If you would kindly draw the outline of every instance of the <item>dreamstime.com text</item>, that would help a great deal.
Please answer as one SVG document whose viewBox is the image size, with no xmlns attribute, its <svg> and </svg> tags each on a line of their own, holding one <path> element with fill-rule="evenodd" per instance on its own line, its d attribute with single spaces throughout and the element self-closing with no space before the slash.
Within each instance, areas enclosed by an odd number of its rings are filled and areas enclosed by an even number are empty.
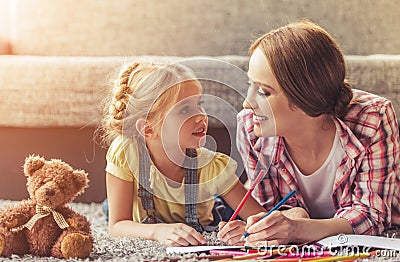
<svg viewBox="0 0 400 262">
<path fill-rule="evenodd" d="M 372 254 L 377 257 L 400 257 L 400 250 L 380 249 L 374 249 L 370 247 L 356 246 L 352 246 L 326 247 L 322 248 L 316 245 L 303 245 L 299 246 L 295 245 L 268 245 L 266 248 L 266 245 L 258 245 L 258 249 L 257 252 L 262 256 L 270 256 L 274 255 L 283 256 L 314 257 L 323 256 L 327 254 L 334 256 L 355 256 L 363 254 L 369 255 Z"/>
</svg>

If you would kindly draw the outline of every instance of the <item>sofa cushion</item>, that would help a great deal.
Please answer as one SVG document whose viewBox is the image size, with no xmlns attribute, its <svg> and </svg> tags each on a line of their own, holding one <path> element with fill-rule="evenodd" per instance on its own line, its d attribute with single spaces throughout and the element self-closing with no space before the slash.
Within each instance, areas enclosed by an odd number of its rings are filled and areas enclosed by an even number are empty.
<svg viewBox="0 0 400 262">
<path fill-rule="evenodd" d="M 247 89 L 247 79 L 245 70 L 248 62 L 247 57 L 232 56 L 226 57 L 194 57 L 190 58 L 164 57 L 72 57 L 15 56 L 5 56 L 0 59 L 0 96 L 3 100 L 0 104 L 0 126 L 34 127 L 81 126 L 93 126 L 97 124 L 101 114 L 99 105 L 106 94 L 106 89 L 111 87 L 111 80 L 116 77 L 121 66 L 128 61 L 139 60 L 153 60 L 180 61 L 193 69 L 201 80 L 206 96 L 206 110 L 212 117 L 210 124 L 216 126 L 235 126 L 235 113 L 241 108 L 244 95 Z M 13 114 L 8 114 L 12 108 Z"/>
<path fill-rule="evenodd" d="M 105 94 L 105 89 L 111 85 L 111 80 L 116 77 L 122 64 L 130 61 L 144 59 L 155 59 L 151 57 L 47 57 L 25 56 L 2 56 L 0 60 L 0 126 L 29 127 L 51 127 L 68 126 L 72 127 L 93 126 L 97 124 L 100 116 L 99 105 Z M 201 80 L 206 98 L 205 106 L 207 113 L 211 115 L 210 126 L 214 127 L 223 126 L 233 129 L 236 125 L 234 114 L 242 108 L 243 99 L 247 91 L 247 72 L 248 57 L 242 56 L 225 56 L 221 57 L 157 57 L 170 61 L 181 61 L 192 68 Z M 398 73 L 400 69 L 400 55 L 375 55 L 373 56 L 347 56 L 346 60 L 349 67 L 349 76 L 355 88 L 369 91 L 385 97 L 393 102 L 397 115 L 400 116 L 400 77 Z"/>
</svg>

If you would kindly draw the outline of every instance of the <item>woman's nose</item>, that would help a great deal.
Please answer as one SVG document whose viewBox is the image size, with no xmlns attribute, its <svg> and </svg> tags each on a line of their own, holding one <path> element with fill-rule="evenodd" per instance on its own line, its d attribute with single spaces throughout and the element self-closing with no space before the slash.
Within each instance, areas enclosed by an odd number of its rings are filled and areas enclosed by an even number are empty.
<svg viewBox="0 0 400 262">
<path fill-rule="evenodd" d="M 258 107 L 254 100 L 250 100 L 249 98 L 246 98 L 243 103 L 243 108 L 246 109 L 253 109 L 253 110 L 257 108 Z"/>
<path fill-rule="evenodd" d="M 252 108 L 248 102 L 246 98 L 243 103 L 243 108 L 246 109 L 251 109 Z"/>
</svg>

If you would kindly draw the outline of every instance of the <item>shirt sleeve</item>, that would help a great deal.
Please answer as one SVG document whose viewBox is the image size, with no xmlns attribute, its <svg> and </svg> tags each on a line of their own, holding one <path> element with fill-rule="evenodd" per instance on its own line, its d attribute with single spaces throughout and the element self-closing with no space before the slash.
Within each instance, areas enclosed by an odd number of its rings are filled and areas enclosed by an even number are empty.
<svg viewBox="0 0 400 262">
<path fill-rule="evenodd" d="M 256 200 L 268 210 L 278 203 L 280 199 L 278 190 L 272 181 L 271 174 L 268 167 L 262 164 L 263 159 L 259 159 L 261 153 L 253 149 L 259 138 L 255 136 L 250 111 L 246 110 L 242 110 L 237 117 L 237 148 L 242 158 L 247 176 L 251 185 L 260 173 L 263 173 L 263 180 L 253 189 L 252 195 Z"/>
<path fill-rule="evenodd" d="M 132 182 L 134 179 L 133 175 L 137 167 L 137 163 L 135 155 L 136 150 L 135 144 L 129 142 L 128 140 L 121 137 L 117 137 L 111 144 L 107 152 L 106 156 L 106 160 L 107 164 L 105 169 L 108 173 L 117 177 L 124 180 Z"/>
<path fill-rule="evenodd" d="M 208 193 L 205 192 L 200 194 L 202 199 L 200 202 L 204 201 L 211 196 L 223 195 L 230 191 L 239 181 L 238 177 L 236 175 L 237 164 L 235 160 L 226 155 L 222 153 L 217 152 L 213 152 L 206 149 L 202 149 L 201 157 L 199 163 L 201 167 L 199 181 L 202 186 L 207 189 Z M 204 161 L 208 158 L 207 162 Z"/>
<path fill-rule="evenodd" d="M 347 219 L 351 223 L 353 230 L 356 234 L 363 234 L 380 235 L 385 227 L 390 227 L 391 219 L 392 205 L 395 200 L 398 206 L 399 189 L 400 185 L 399 180 L 395 175 L 399 176 L 399 159 L 400 147 L 398 125 L 391 102 L 387 101 L 381 108 L 377 110 L 380 121 L 375 119 L 366 119 L 365 124 L 368 122 L 373 123 L 377 126 L 375 134 L 370 137 L 369 142 L 365 147 L 365 152 L 359 168 L 354 180 L 351 201 L 338 210 L 335 216 Z"/>
</svg>

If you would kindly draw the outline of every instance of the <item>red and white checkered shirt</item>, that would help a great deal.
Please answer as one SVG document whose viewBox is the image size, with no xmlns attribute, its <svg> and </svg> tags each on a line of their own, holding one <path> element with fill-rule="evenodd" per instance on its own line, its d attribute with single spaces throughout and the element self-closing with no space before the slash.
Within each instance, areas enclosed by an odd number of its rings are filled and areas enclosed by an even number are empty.
<svg viewBox="0 0 400 262">
<path fill-rule="evenodd" d="M 346 115 L 340 119 L 334 119 L 340 141 L 346 154 L 336 172 L 332 196 L 336 212 L 334 216 L 347 219 L 351 224 L 355 234 L 363 234 L 380 235 L 384 229 L 393 225 L 400 225 L 400 143 L 398 125 L 392 104 L 388 99 L 359 90 L 353 89 L 353 101 Z M 238 115 L 237 147 L 242 157 L 249 180 L 253 182 L 260 172 L 264 172 L 265 176 L 261 183 L 254 188 L 253 195 L 268 211 L 293 189 L 298 190 L 294 169 L 284 148 L 284 142 L 282 137 L 257 137 L 253 131 L 253 123 L 251 111 L 244 109 Z M 292 207 L 301 207 L 307 210 L 304 200 L 300 194 L 296 194 L 285 203 Z"/>
</svg>

